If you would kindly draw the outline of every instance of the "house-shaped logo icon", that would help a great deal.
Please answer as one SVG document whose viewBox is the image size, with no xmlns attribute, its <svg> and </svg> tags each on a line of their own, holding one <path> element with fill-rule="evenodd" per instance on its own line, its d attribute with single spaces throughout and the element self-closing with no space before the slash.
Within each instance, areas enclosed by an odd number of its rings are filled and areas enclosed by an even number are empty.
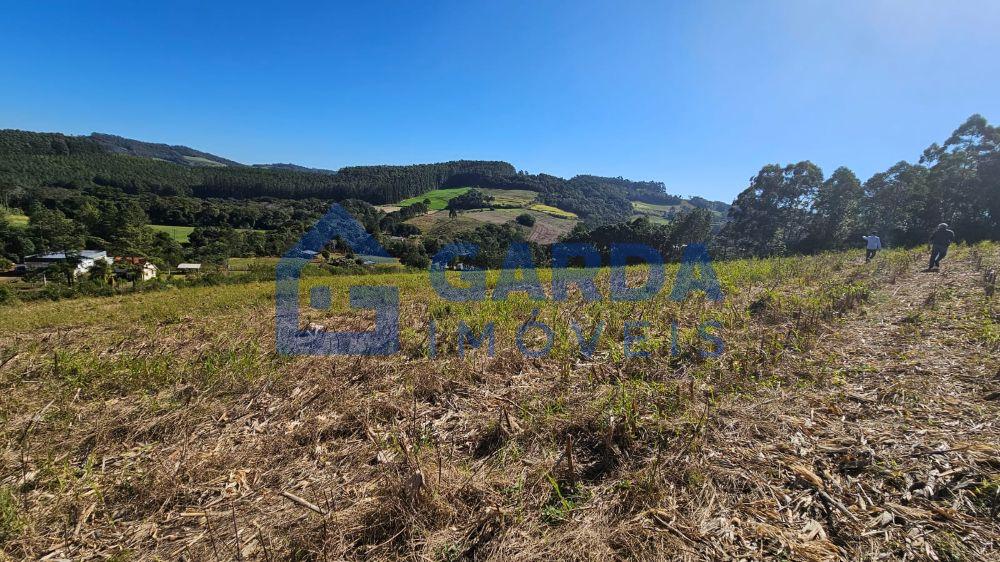
<svg viewBox="0 0 1000 562">
<path fill-rule="evenodd" d="M 340 205 L 334 204 L 311 230 L 306 233 L 293 248 L 284 254 L 276 267 L 276 346 L 279 353 L 289 355 L 388 355 L 399 351 L 399 293 L 397 287 L 377 286 L 352 286 L 349 291 L 350 306 L 354 309 L 374 309 L 376 314 L 375 327 L 372 331 L 351 331 L 335 332 L 320 330 L 307 330 L 300 327 L 300 287 L 303 271 L 308 263 L 331 241 L 338 239 L 357 254 L 385 257 L 390 257 L 379 243 Z M 325 310 L 331 306 L 330 286 L 318 285 L 312 287 L 309 294 L 309 305 L 313 308 Z"/>
</svg>

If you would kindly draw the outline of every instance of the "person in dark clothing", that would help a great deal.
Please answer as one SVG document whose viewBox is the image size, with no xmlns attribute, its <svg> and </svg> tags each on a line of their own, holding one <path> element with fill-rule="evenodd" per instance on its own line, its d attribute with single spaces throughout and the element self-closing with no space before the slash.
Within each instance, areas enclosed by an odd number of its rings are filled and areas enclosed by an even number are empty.
<svg viewBox="0 0 1000 562">
<path fill-rule="evenodd" d="M 947 223 L 941 223 L 932 234 L 930 239 L 931 249 L 931 254 L 928 269 L 939 269 L 941 260 L 947 255 L 948 248 L 955 237 L 955 233 L 949 229 Z"/>
</svg>

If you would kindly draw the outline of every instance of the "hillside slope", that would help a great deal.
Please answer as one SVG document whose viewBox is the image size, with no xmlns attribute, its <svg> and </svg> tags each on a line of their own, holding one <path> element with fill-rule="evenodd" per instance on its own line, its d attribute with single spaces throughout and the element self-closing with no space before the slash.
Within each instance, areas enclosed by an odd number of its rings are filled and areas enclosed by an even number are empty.
<svg viewBox="0 0 1000 562">
<path fill-rule="evenodd" d="M 575 214 L 539 203 L 540 193 L 522 190 L 484 189 L 478 190 L 490 199 L 485 207 L 458 210 L 453 218 L 447 209 L 450 200 L 468 192 L 472 188 L 462 187 L 435 190 L 419 196 L 400 201 L 395 205 L 382 207 L 386 212 L 424 202 L 430 211 L 403 221 L 407 224 L 417 227 L 423 235 L 450 238 L 470 232 L 486 224 L 516 224 L 518 216 L 527 215 L 533 219 L 531 225 L 516 225 L 524 234 L 526 240 L 541 244 L 552 244 L 571 231 L 579 221 Z"/>
<path fill-rule="evenodd" d="M 29 189 L 52 187 L 98 190 L 109 187 L 131 194 L 151 192 L 160 195 L 191 195 L 202 198 L 254 199 L 259 198 L 340 200 L 355 198 L 374 204 L 389 204 L 440 188 L 469 186 L 538 192 L 539 202 L 577 214 L 594 225 L 625 220 L 632 214 L 631 200 L 663 204 L 678 204 L 686 200 L 666 193 L 663 183 L 580 175 L 567 180 L 553 176 L 519 173 L 509 162 L 463 160 L 428 164 L 349 166 L 336 171 L 308 168 L 292 164 L 266 164 L 250 166 L 187 147 L 145 142 L 101 133 L 79 136 L 0 129 L 0 186 L 22 186 Z M 717 207 L 725 203 L 706 202 Z"/>
<path fill-rule="evenodd" d="M 185 146 L 146 142 L 103 133 L 92 133 L 88 138 L 94 141 L 107 152 L 117 154 L 126 154 L 134 156 L 164 160 L 186 166 L 243 166 L 240 163 L 211 154 L 193 149 Z"/>
<path fill-rule="evenodd" d="M 437 360 L 426 359 L 421 350 L 425 318 L 437 317 L 441 331 L 475 309 L 436 302 L 422 275 L 365 276 L 365 283 L 399 285 L 406 326 L 401 358 L 281 358 L 273 355 L 273 286 L 213 287 L 101 300 L 33 304 L 0 328 L 0 416 L 4 421 L 0 468 L 0 505 L 8 505 L 0 548 L 14 559 L 108 556 L 128 551 L 134 559 L 422 558 L 427 559 L 763 559 L 830 560 L 890 559 L 997 560 L 1000 510 L 997 304 L 983 295 L 981 268 L 1000 264 L 995 244 L 957 249 L 940 273 L 921 273 L 923 252 L 889 251 L 867 266 L 858 253 L 716 264 L 728 295 L 724 303 L 597 303 L 614 331 L 626 320 L 676 318 L 684 334 L 700 314 L 723 319 L 726 352 L 715 361 L 703 362 L 685 338 L 678 358 L 657 351 L 651 359 L 622 362 L 613 343 L 589 361 L 573 353 L 540 360 L 522 357 L 507 337 L 538 302 L 490 303 L 498 334 L 496 357 L 486 357 L 481 349 L 460 360 L 447 342 Z M 539 318 L 559 327 L 584 308 L 575 302 L 546 309 Z M 364 329 L 355 316 L 339 308 L 307 320 Z M 337 295 L 359 280 L 330 278 Z"/>
</svg>

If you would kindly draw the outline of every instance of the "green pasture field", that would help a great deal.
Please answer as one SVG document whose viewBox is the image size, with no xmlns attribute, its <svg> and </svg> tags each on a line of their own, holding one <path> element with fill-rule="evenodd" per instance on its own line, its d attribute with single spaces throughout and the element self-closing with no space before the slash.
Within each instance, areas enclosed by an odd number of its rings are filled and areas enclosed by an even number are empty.
<svg viewBox="0 0 1000 562">
<path fill-rule="evenodd" d="M 6 216 L 8 222 L 12 227 L 19 228 L 27 228 L 29 221 L 29 217 L 25 215 L 21 214 L 10 214 Z"/>
<path fill-rule="evenodd" d="M 168 233 L 173 239 L 182 244 L 188 242 L 190 234 L 194 231 L 195 227 L 189 226 L 157 225 L 148 225 L 155 231 Z M 257 229 L 259 230 L 253 230 L 254 232 L 263 233 L 267 231 Z M 250 229 L 236 229 L 245 232 L 250 231 Z"/>
<path fill-rule="evenodd" d="M 275 267 L 281 259 L 280 257 L 235 257 L 228 259 L 227 263 L 229 270 L 240 271 L 244 271 L 259 267 Z"/>
<path fill-rule="evenodd" d="M 187 243 L 190 235 L 193 231 L 195 227 L 187 226 L 157 225 L 148 225 L 155 231 L 168 233 L 175 241 L 182 243 Z"/>
<path fill-rule="evenodd" d="M 441 210 L 446 208 L 448 201 L 469 191 L 470 187 L 462 187 L 458 188 L 440 189 L 428 192 L 421 195 L 403 200 L 396 204 L 396 206 L 403 207 L 412 205 L 426 200 L 430 200 L 429 208 L 432 210 Z"/>
</svg>

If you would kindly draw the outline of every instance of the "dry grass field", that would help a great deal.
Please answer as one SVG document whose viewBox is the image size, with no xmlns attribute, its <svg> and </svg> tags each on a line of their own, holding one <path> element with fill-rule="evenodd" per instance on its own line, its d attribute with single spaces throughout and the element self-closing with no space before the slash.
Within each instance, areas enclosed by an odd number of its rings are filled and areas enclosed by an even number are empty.
<svg viewBox="0 0 1000 562">
<path fill-rule="evenodd" d="M 346 310 L 347 287 L 354 284 L 397 285 L 401 294 L 401 353 L 387 357 L 285 357 L 274 354 L 274 284 L 209 287 L 2 308 L 0 327 L 0 558 L 57 560 L 347 560 L 575 559 L 996 560 L 1000 555 L 1000 308 L 983 279 L 1000 261 L 996 244 L 954 248 L 939 273 L 922 272 L 923 251 L 889 250 L 867 266 L 858 252 L 716 263 L 725 299 L 714 303 L 698 293 L 679 303 L 667 297 L 678 266 L 668 266 L 667 288 L 646 302 L 533 302 L 520 295 L 506 302 L 450 303 L 437 299 L 423 274 L 311 278 L 305 284 L 332 283 L 333 310 L 309 312 L 307 321 L 362 330 L 371 317 Z M 554 331 L 553 351 L 547 358 L 527 358 L 514 346 L 518 327 L 533 316 Z M 496 355 L 481 348 L 458 357 L 454 332 L 460 320 L 479 330 L 489 321 L 495 324 Z M 627 358 L 622 334 L 629 321 L 645 321 L 645 358 Z M 593 356 L 581 355 L 571 323 L 579 323 L 587 335 L 599 319 L 607 324 Z M 697 332 L 709 320 L 725 345 L 719 357 L 702 356 L 714 346 Z M 427 357 L 428 319 L 437 324 L 437 358 Z"/>
<path fill-rule="evenodd" d="M 551 244 L 558 241 L 560 237 L 570 232 L 577 222 L 575 218 L 561 217 L 546 211 L 532 210 L 517 208 L 498 208 L 477 210 L 459 211 L 456 217 L 450 217 L 447 211 L 435 211 L 409 219 L 406 222 L 419 228 L 423 234 L 446 236 L 455 236 L 474 229 L 485 224 L 504 224 L 514 221 L 518 215 L 527 213 L 535 218 L 535 224 L 531 227 L 522 227 L 529 241 L 544 244 Z"/>
</svg>

